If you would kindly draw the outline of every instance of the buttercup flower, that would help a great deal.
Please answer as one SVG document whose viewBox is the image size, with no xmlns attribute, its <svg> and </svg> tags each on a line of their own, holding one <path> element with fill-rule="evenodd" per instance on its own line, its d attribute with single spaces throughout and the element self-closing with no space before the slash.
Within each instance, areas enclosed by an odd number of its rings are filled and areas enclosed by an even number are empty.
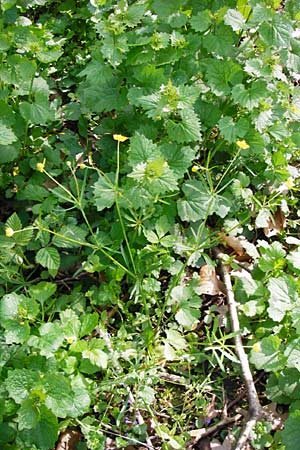
<svg viewBox="0 0 300 450">
<path fill-rule="evenodd" d="M 46 161 L 46 160 L 44 157 L 43 162 L 37 163 L 36 166 L 36 170 L 40 172 L 43 172 L 45 167 Z"/>
<path fill-rule="evenodd" d="M 12 237 L 14 233 L 14 230 L 10 227 L 6 227 L 5 229 L 5 233 L 6 237 Z"/>
<path fill-rule="evenodd" d="M 238 140 L 237 142 L 236 140 L 236 145 L 241 149 L 248 149 L 250 147 L 245 140 Z"/>
<path fill-rule="evenodd" d="M 124 142 L 129 139 L 129 138 L 120 134 L 113 134 L 113 139 L 119 142 Z"/>
</svg>

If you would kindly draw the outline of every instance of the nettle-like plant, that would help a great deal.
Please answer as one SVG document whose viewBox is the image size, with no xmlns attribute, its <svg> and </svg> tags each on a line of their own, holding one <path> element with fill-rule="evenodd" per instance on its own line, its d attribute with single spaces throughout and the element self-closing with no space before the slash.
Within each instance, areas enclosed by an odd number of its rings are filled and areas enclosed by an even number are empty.
<svg viewBox="0 0 300 450">
<path fill-rule="evenodd" d="M 51 450 L 61 429 L 79 426 L 89 449 L 105 449 L 105 432 L 119 433 L 117 444 L 147 442 L 146 416 L 153 419 L 157 441 L 152 444 L 165 449 L 183 448 L 187 439 L 186 431 L 195 426 L 195 409 L 183 408 L 184 424 L 155 418 L 162 371 L 183 371 L 189 393 L 193 392 L 198 416 L 205 415 L 205 406 L 198 398 L 210 400 L 210 391 L 194 386 L 217 370 L 224 372 L 236 362 L 230 346 L 231 332 L 225 325 L 221 337 L 217 333 L 219 318 L 212 310 L 205 317 L 207 338 L 198 339 L 201 299 L 200 266 L 212 263 L 210 249 L 220 244 L 236 251 L 237 243 L 253 262 L 254 270 L 237 278 L 235 287 L 243 331 L 252 347 L 251 361 L 257 369 L 269 372 L 266 395 L 270 400 L 291 405 L 291 413 L 281 437 L 287 450 L 295 449 L 299 424 L 299 287 L 295 279 L 299 274 L 298 210 L 297 198 L 300 104 L 300 35 L 298 1 L 194 0 L 160 0 L 20 1 L 1 1 L 0 185 L 3 199 L 0 271 L 3 297 L 0 304 L 1 341 L 0 448 Z M 202 370 L 204 362 L 211 368 L 208 376 Z"/>
</svg>

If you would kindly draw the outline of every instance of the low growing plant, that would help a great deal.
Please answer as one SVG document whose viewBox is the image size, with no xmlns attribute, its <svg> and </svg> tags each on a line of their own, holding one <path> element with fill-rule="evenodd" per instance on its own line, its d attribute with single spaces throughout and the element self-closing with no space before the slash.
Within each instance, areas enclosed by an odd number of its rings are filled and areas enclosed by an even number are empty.
<svg viewBox="0 0 300 450">
<path fill-rule="evenodd" d="M 252 435 L 253 448 L 297 449 L 299 421 L 299 297 L 298 180 L 300 98 L 299 13 L 296 1 L 213 0 L 200 2 L 193 0 L 152 1 L 72 0 L 2 0 L 1 9 L 0 185 L 2 193 L 0 251 L 1 300 L 0 305 L 0 447 L 13 450 L 49 450 L 55 447 L 62 430 L 79 429 L 78 449 L 125 448 L 130 445 L 167 449 L 184 449 L 190 440 L 190 431 L 221 416 L 226 378 L 238 379 L 240 374 L 222 288 L 205 291 L 201 266 L 216 267 L 211 248 L 222 247 L 231 266 L 243 337 L 253 369 L 267 373 L 263 399 L 288 406 L 290 413 L 283 430 L 273 431 L 270 422 L 259 422 Z"/>
</svg>

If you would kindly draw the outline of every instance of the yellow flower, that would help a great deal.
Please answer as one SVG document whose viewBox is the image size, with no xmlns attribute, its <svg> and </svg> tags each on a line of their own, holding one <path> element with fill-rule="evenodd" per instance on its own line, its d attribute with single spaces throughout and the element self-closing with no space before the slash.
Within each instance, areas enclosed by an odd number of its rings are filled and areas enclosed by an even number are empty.
<svg viewBox="0 0 300 450">
<path fill-rule="evenodd" d="M 236 140 L 236 145 L 241 149 L 248 149 L 250 147 L 245 140 L 238 140 L 237 142 Z"/>
<path fill-rule="evenodd" d="M 299 108 L 295 105 L 294 104 L 291 108 L 292 112 L 297 113 L 299 112 Z"/>
<path fill-rule="evenodd" d="M 253 346 L 253 351 L 256 352 L 260 352 L 261 348 L 260 342 L 256 342 Z"/>
<path fill-rule="evenodd" d="M 129 139 L 129 138 L 120 134 L 113 134 L 113 139 L 119 142 L 124 142 Z"/>
<path fill-rule="evenodd" d="M 46 161 L 46 160 L 44 157 L 43 162 L 37 163 L 36 166 L 36 170 L 40 172 L 43 172 L 45 167 Z"/>
<path fill-rule="evenodd" d="M 192 172 L 196 172 L 200 170 L 200 167 L 196 165 L 194 165 L 191 170 Z"/>
<path fill-rule="evenodd" d="M 289 177 L 286 182 L 287 183 L 285 183 L 288 189 L 292 189 L 293 188 L 295 184 L 292 178 L 290 177 Z"/>
<path fill-rule="evenodd" d="M 19 173 L 19 168 L 20 167 L 16 166 L 14 167 L 12 172 L 13 176 L 17 176 Z"/>
<path fill-rule="evenodd" d="M 14 233 L 14 230 L 10 227 L 6 227 L 5 229 L 5 233 L 6 237 L 12 237 Z"/>
</svg>

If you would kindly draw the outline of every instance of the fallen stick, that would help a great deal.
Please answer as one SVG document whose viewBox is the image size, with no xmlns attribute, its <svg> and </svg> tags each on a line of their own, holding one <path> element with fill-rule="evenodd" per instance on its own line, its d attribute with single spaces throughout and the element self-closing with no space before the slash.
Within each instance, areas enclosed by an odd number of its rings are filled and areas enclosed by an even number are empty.
<svg viewBox="0 0 300 450">
<path fill-rule="evenodd" d="M 228 305 L 232 330 L 234 333 L 235 349 L 240 362 L 242 372 L 247 392 L 249 405 L 248 410 L 249 418 L 242 429 L 234 450 L 243 450 L 244 447 L 249 438 L 251 432 L 257 421 L 262 415 L 262 407 L 261 407 L 250 368 L 248 358 L 243 346 L 237 309 L 237 305 L 234 294 L 230 275 L 229 266 L 223 263 L 225 255 L 217 248 L 214 249 L 214 254 L 220 265 L 221 273 L 225 287 Z"/>
</svg>

